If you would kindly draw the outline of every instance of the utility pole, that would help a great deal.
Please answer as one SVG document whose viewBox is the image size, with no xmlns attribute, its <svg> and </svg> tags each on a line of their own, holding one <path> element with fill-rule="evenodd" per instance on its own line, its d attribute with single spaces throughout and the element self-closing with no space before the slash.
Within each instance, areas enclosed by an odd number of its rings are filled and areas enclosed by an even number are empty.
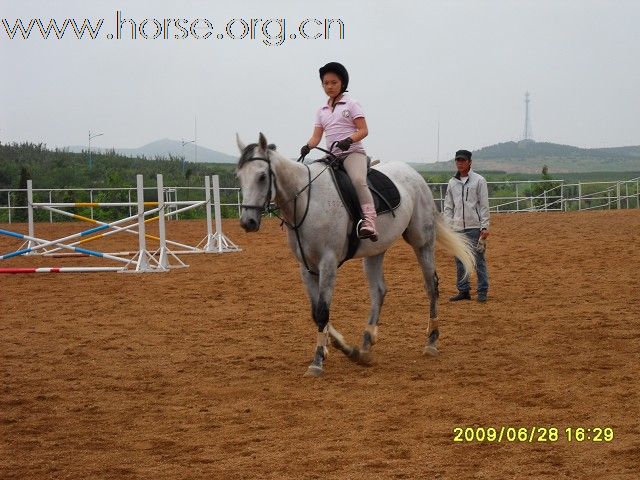
<svg viewBox="0 0 640 480">
<path fill-rule="evenodd" d="M 530 104 L 530 95 L 528 91 L 525 94 L 525 119 L 523 135 L 523 141 L 532 141 L 532 131 L 530 117 L 529 102 Z"/>
<path fill-rule="evenodd" d="M 440 143 L 440 119 L 438 116 L 437 129 L 437 162 L 439 162 Z"/>
<path fill-rule="evenodd" d="M 89 170 L 93 169 L 92 168 L 91 146 L 91 141 L 92 139 L 103 135 L 103 133 L 96 134 L 92 134 L 92 133 L 89 129 L 88 140 L 88 158 Z"/>
<path fill-rule="evenodd" d="M 188 141 L 183 138 L 181 139 L 182 151 L 182 173 L 184 177 L 185 171 L 185 145 L 196 142 L 193 140 Z"/>
</svg>

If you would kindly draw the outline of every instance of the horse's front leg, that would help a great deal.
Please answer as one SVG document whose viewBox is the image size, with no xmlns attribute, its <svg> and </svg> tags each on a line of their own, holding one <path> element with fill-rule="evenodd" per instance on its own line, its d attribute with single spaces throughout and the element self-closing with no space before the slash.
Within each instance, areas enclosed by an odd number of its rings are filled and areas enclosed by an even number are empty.
<svg viewBox="0 0 640 480">
<path fill-rule="evenodd" d="M 358 355 L 352 357 L 360 363 L 367 364 L 371 364 L 371 348 L 375 343 L 377 339 L 379 317 L 386 293 L 386 286 L 383 273 L 383 265 L 384 253 L 376 256 L 365 258 L 363 264 L 365 273 L 368 281 L 370 298 L 371 301 L 369 319 L 363 335 L 363 342 L 361 347 L 358 351 Z"/>
<path fill-rule="evenodd" d="M 333 258 L 325 258 L 320 264 L 318 277 L 316 277 L 302 268 L 302 275 L 307 287 L 312 309 L 312 316 L 317 328 L 317 340 L 313 359 L 306 372 L 305 376 L 315 377 L 322 376 L 324 372 L 324 361 L 328 355 L 329 333 L 329 313 L 335 284 L 337 269 L 337 261 Z"/>
</svg>

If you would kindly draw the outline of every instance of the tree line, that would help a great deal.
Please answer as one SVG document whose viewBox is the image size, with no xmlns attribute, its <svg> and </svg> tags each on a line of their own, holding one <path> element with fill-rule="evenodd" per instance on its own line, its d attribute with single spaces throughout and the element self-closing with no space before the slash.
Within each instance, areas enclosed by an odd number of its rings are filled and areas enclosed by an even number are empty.
<svg viewBox="0 0 640 480">
<path fill-rule="evenodd" d="M 131 157 L 119 154 L 112 150 L 104 152 L 91 152 L 91 169 L 87 152 L 76 153 L 63 149 L 49 149 L 44 143 L 20 143 L 0 144 L 0 189 L 26 189 L 28 179 L 32 179 L 34 189 L 89 189 L 112 188 L 122 189 L 136 187 L 136 174 L 143 174 L 145 187 L 156 187 L 156 174 L 163 174 L 164 186 L 193 188 L 194 192 L 186 191 L 186 200 L 199 198 L 196 189 L 201 190 L 204 184 L 204 177 L 208 175 L 220 175 L 220 187 L 236 187 L 235 165 L 186 162 L 179 156 Z M 59 194 L 55 201 L 64 202 L 85 202 L 90 200 L 79 193 L 70 191 Z M 26 192 L 17 192 L 12 195 L 11 205 L 26 205 Z M 123 201 L 104 192 L 95 201 Z M 26 217 L 26 211 L 17 209 L 14 213 L 15 220 L 19 221 Z M 0 203 L 6 204 L 5 200 L 1 198 Z"/>
</svg>

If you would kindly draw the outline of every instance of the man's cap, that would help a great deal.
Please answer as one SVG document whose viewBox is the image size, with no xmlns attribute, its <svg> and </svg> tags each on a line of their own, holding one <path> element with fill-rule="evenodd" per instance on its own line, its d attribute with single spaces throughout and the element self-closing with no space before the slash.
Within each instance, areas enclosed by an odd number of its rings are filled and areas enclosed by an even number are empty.
<svg viewBox="0 0 640 480">
<path fill-rule="evenodd" d="M 466 150 L 458 150 L 455 155 L 455 160 L 460 159 L 467 160 L 471 161 L 472 154 L 470 151 Z"/>
</svg>

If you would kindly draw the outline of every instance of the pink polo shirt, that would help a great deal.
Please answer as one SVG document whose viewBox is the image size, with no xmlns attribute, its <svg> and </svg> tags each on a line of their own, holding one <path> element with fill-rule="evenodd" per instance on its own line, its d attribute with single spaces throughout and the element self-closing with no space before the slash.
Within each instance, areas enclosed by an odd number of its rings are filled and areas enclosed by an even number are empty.
<svg viewBox="0 0 640 480">
<path fill-rule="evenodd" d="M 342 98 L 337 102 L 334 109 L 327 103 L 320 107 L 317 112 L 315 126 L 323 128 L 326 141 L 326 147 L 328 150 L 333 142 L 342 140 L 352 135 L 356 130 L 354 119 L 364 117 L 364 113 L 359 103 L 346 94 L 343 94 Z M 336 154 L 347 154 L 355 152 L 365 153 L 362 142 L 358 141 L 353 143 L 347 151 L 343 152 L 335 146 L 332 153 Z"/>
</svg>

